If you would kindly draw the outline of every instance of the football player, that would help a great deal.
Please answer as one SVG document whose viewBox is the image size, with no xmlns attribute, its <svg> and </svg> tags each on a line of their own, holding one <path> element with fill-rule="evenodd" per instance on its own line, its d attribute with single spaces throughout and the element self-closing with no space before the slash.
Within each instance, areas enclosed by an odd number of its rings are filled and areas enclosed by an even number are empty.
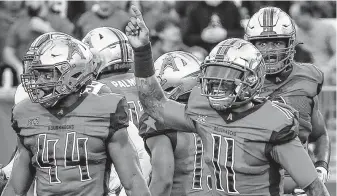
<svg viewBox="0 0 337 196">
<path fill-rule="evenodd" d="M 37 195 L 103 195 L 107 193 L 106 182 L 109 176 L 106 171 L 113 161 L 127 194 L 131 195 L 151 195 L 141 174 L 136 154 L 126 131 L 128 124 L 127 104 L 124 97 L 117 94 L 108 93 L 100 95 L 84 92 L 86 85 L 90 83 L 93 78 L 93 73 L 98 65 L 97 60 L 87 46 L 78 40 L 66 37 L 59 37 L 41 41 L 38 47 L 28 51 L 26 56 L 32 59 L 27 65 L 26 71 L 21 77 L 22 85 L 29 96 L 30 100 L 25 99 L 14 106 L 12 117 L 12 125 L 18 136 L 18 156 L 15 160 L 11 176 L 14 189 L 17 195 L 24 195 L 36 175 Z"/>
<path fill-rule="evenodd" d="M 159 195 L 164 196 L 177 195 L 181 196 L 192 195 L 199 195 L 201 196 L 212 195 L 207 183 L 211 177 L 209 170 L 205 165 L 203 155 L 204 147 L 200 137 L 195 133 L 178 132 L 168 128 L 164 134 L 160 129 L 166 129 L 146 114 L 142 115 L 140 123 L 140 134 L 143 138 L 147 149 L 151 155 L 152 172 L 151 176 L 150 191 L 152 195 Z M 193 87 L 197 86 L 197 77 L 200 72 L 200 63 L 194 55 L 184 52 L 176 51 L 163 54 L 154 63 L 157 77 L 167 97 L 171 99 L 176 100 L 181 103 L 186 103 Z"/>
<path fill-rule="evenodd" d="M 137 127 L 132 126 L 134 132 L 133 134 L 129 128 L 128 132 L 135 146 L 138 153 L 143 174 L 143 175 L 148 181 L 151 170 L 150 158 L 144 147 L 144 143 L 138 134 L 139 132 L 137 128 L 138 127 L 140 115 L 144 112 L 139 100 L 134 75 L 130 70 L 133 66 L 134 62 L 133 57 L 133 51 L 125 34 L 118 29 L 107 27 L 101 27 L 92 30 L 83 38 L 82 42 L 88 45 L 90 49 L 92 49 L 98 53 L 102 60 L 102 64 L 97 72 L 96 81 L 93 81 L 91 85 L 89 85 L 88 89 L 95 86 L 104 84 L 108 86 L 112 92 L 122 94 L 126 97 L 127 102 L 129 109 L 129 115 L 130 121 Z M 112 176 L 110 178 L 117 180 L 110 183 L 111 192 L 116 192 L 115 189 L 119 189 L 120 186 L 114 182 L 118 182 L 118 177 Z M 114 175 L 113 171 L 110 175 Z"/>
<path fill-rule="evenodd" d="M 195 132 L 199 134 L 205 147 L 205 161 L 212 173 L 212 194 L 217 195 L 257 195 L 261 196 L 282 195 L 282 182 L 281 167 L 287 170 L 299 185 L 306 191 L 309 196 L 324 196 L 329 195 L 325 186 L 319 178 L 310 157 L 305 151 L 297 137 L 298 124 L 296 111 L 288 105 L 277 102 L 272 102 L 265 99 L 254 99 L 262 87 L 265 76 L 265 65 L 261 53 L 250 43 L 244 40 L 235 38 L 222 41 L 214 47 L 201 65 L 201 86 L 194 88 L 186 105 L 166 98 L 162 89 L 155 75 L 149 38 L 149 31 L 145 24 L 141 13 L 136 6 L 132 6 L 132 15 L 126 27 L 126 33 L 135 53 L 135 73 L 137 86 L 139 90 L 139 97 L 145 112 L 161 124 L 180 131 Z"/>
<path fill-rule="evenodd" d="M 72 38 L 70 35 L 59 32 L 49 32 L 51 33 L 46 33 L 41 35 L 37 38 L 34 41 L 30 46 L 29 51 L 32 51 L 38 47 L 39 47 L 39 45 L 47 40 L 56 38 L 61 37 L 65 37 Z M 14 104 L 17 104 L 22 101 L 26 99 L 29 99 L 29 96 L 27 92 L 26 93 L 21 83 L 17 88 L 15 93 L 14 100 Z M 96 86 L 88 85 L 86 91 L 91 90 L 93 94 L 94 93 L 99 94 L 107 93 L 111 92 L 109 88 L 106 85 L 100 84 L 96 82 Z M 7 180 L 10 177 L 15 157 L 17 150 L 16 148 L 14 152 L 10 162 L 4 167 L 0 170 L 4 175 Z M 23 61 L 25 67 L 29 66 L 28 65 L 33 59 L 29 58 L 29 54 Z M 6 187 L 5 194 L 2 195 L 10 195 L 12 191 L 12 187 Z M 129 132 L 129 130 L 132 129 L 132 125 L 127 128 Z"/>
<path fill-rule="evenodd" d="M 91 30 L 82 40 L 85 44 L 89 45 L 90 48 L 94 48 L 100 55 L 103 61 L 103 65 L 98 69 L 98 74 L 96 80 L 109 86 L 113 93 L 114 92 L 124 94 L 128 102 L 130 120 L 138 127 L 139 122 L 139 118 L 143 112 L 143 109 L 139 101 L 138 94 L 135 82 L 134 74 L 130 72 L 130 71 L 133 66 L 134 62 L 133 55 L 133 51 L 125 34 L 121 31 L 117 29 L 108 27 L 102 27 Z"/>
<path fill-rule="evenodd" d="M 245 39 L 254 44 L 261 52 L 264 58 L 266 65 L 266 78 L 262 91 L 261 96 L 265 96 L 275 100 L 276 99 L 285 103 L 291 106 L 299 112 L 299 125 L 299 137 L 306 150 L 308 142 L 315 143 L 314 157 L 313 161 L 321 180 L 324 184 L 328 180 L 328 176 L 330 155 L 330 144 L 327 131 L 323 117 L 318 107 L 318 95 L 321 90 L 323 82 L 323 73 L 315 66 L 311 64 L 294 62 L 294 58 L 296 42 L 296 34 L 295 25 L 291 18 L 286 13 L 280 9 L 275 7 L 267 7 L 261 9 L 251 17 L 246 28 Z M 285 182 L 285 192 L 290 192 L 295 189 L 296 184 L 288 177 Z"/>
<path fill-rule="evenodd" d="M 43 41 L 41 40 L 46 40 L 55 38 L 60 37 L 67 37 L 71 38 L 71 36 L 67 34 L 59 32 L 49 32 L 51 33 L 46 33 L 41 35 L 35 39 L 33 43 L 30 46 L 29 50 L 33 50 Z M 29 99 L 29 95 L 25 91 L 22 85 L 23 84 L 19 84 L 16 90 L 14 97 L 14 105 L 26 99 Z M 1 172 L 0 173 L 2 173 L 6 176 L 4 178 L 8 180 L 11 175 L 13 165 L 15 157 L 17 154 L 17 148 L 16 148 L 10 160 L 10 161 L 5 167 L 1 168 Z M 13 194 L 12 191 L 13 193 L 12 187 L 7 187 L 7 185 L 3 195 L 4 196 Z M 26 67 L 28 62 L 32 61 L 34 59 L 24 59 L 23 62 L 24 63 L 24 67 Z"/>
</svg>

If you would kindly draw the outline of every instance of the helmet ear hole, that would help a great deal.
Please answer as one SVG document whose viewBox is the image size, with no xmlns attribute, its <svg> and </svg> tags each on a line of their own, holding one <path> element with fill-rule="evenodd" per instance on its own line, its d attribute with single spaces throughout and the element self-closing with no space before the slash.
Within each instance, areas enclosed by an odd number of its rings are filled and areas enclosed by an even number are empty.
<svg viewBox="0 0 337 196">
<path fill-rule="evenodd" d="M 76 79 L 81 75 L 81 72 L 78 72 L 74 74 L 71 76 Z"/>
</svg>

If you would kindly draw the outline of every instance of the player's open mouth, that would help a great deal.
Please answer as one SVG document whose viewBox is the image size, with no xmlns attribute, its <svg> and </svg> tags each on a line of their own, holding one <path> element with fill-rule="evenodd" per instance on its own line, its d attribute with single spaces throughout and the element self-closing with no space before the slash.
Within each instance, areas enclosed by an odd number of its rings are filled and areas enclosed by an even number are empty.
<svg viewBox="0 0 337 196">
<path fill-rule="evenodd" d="M 277 61 L 277 55 L 268 55 L 266 59 L 265 57 L 265 62 L 268 63 L 276 63 Z"/>
</svg>

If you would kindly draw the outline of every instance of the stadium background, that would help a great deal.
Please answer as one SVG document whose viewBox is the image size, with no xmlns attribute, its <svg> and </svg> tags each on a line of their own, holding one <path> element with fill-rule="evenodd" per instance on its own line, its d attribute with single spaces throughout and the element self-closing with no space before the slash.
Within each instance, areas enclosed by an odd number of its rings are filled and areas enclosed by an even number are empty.
<svg viewBox="0 0 337 196">
<path fill-rule="evenodd" d="M 164 53 L 163 44 L 166 40 L 160 34 L 169 24 L 179 26 L 182 35 L 187 34 L 183 27 L 190 22 L 188 16 L 191 11 L 197 2 L 170 1 L 160 2 L 142 2 L 132 1 L 137 5 L 143 8 L 143 14 L 148 13 L 145 17 L 146 22 L 150 28 L 156 54 L 154 56 Z M 10 125 L 11 111 L 14 101 L 14 96 L 15 90 L 18 80 L 16 73 L 12 71 L 10 67 L 4 58 L 0 57 L 0 136 L 0 164 L 6 165 L 8 162 L 16 146 L 16 136 Z M 96 1 L 75 1 L 48 1 L 46 5 L 51 13 L 59 15 L 64 20 L 68 19 L 71 25 L 72 31 L 74 36 L 81 38 L 81 33 L 94 22 L 87 19 L 83 16 L 89 12 L 95 13 L 99 7 Z M 320 100 L 320 108 L 325 118 L 326 124 L 329 131 L 332 147 L 330 167 L 331 173 L 330 181 L 327 185 L 331 195 L 336 195 L 336 89 L 335 82 L 327 82 L 319 96 Z M 27 8 L 27 2 L 15 6 L 9 7 L 4 2 L 0 2 L 0 53 L 2 53 L 3 48 L 6 47 L 9 31 L 13 24 L 20 19 L 24 15 Z M 233 1 L 238 11 L 241 26 L 244 27 L 248 17 L 262 6 L 267 5 L 271 5 L 278 6 L 289 13 L 291 6 L 295 2 L 279 1 L 249 2 Z M 320 9 L 316 9 L 319 20 L 332 25 L 336 28 L 336 3 L 327 1 L 321 5 L 312 5 L 321 8 L 322 12 L 320 14 Z M 184 50 L 194 52 L 202 58 L 206 53 L 208 45 L 202 48 L 203 45 L 195 46 L 182 36 L 180 37 L 185 43 L 176 48 L 172 48 L 172 50 Z M 127 14 L 130 1 L 112 2 L 110 6 L 117 7 L 118 10 L 123 10 Z M 114 20 L 120 20 L 115 16 L 111 23 L 115 25 Z M 307 51 L 298 48 L 300 54 Z M 333 74 L 331 79 L 335 80 L 335 74 Z M 164 18 L 171 18 L 174 20 L 167 20 Z M 173 30 L 166 33 L 173 33 Z M 126 17 L 122 13 L 121 17 Z M 301 60 L 301 56 L 297 58 Z"/>
</svg>

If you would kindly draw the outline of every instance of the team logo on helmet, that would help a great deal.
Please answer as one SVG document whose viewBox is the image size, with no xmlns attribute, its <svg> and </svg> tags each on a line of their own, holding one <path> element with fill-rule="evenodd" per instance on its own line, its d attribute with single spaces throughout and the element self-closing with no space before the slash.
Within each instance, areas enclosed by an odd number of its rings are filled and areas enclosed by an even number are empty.
<svg viewBox="0 0 337 196">
<path fill-rule="evenodd" d="M 74 54 L 78 53 L 77 54 L 82 58 L 80 59 L 86 59 L 83 53 L 79 47 L 79 45 L 71 41 L 70 40 L 67 44 L 69 48 L 68 53 L 68 58 L 66 59 L 71 60 L 73 58 Z"/>
<path fill-rule="evenodd" d="M 167 68 L 171 68 L 174 71 L 179 71 L 179 70 L 176 64 L 175 59 L 175 58 L 179 58 L 182 62 L 183 66 L 186 66 L 187 62 L 182 59 L 178 57 L 173 54 L 171 54 L 169 53 L 164 59 L 162 64 L 161 69 L 159 73 L 159 77 L 161 77 L 164 73 L 164 72 Z"/>
</svg>

